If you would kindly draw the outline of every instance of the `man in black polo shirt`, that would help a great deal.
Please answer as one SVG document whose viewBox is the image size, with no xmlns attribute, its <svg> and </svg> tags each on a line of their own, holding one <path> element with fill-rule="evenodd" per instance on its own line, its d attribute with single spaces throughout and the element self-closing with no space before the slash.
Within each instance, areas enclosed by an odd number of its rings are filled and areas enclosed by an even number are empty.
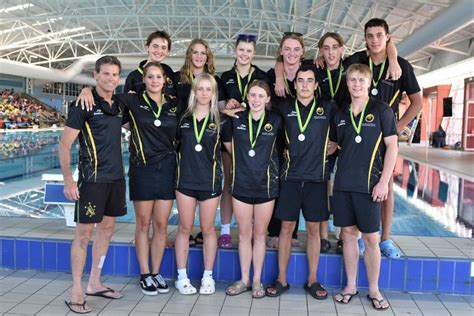
<svg viewBox="0 0 474 316">
<path fill-rule="evenodd" d="M 75 220 L 77 224 L 75 231 L 75 236 L 71 246 L 71 267 L 73 279 L 70 302 L 66 301 L 66 305 L 75 313 L 84 313 L 92 311 L 84 299 L 84 292 L 81 282 L 87 253 L 87 249 L 95 224 L 97 228 L 92 250 L 92 264 L 90 276 L 85 294 L 91 296 L 98 296 L 113 299 L 121 298 L 122 294 L 107 287 L 100 280 L 101 270 L 105 260 L 111 237 L 114 231 L 115 218 L 126 214 L 124 173 L 122 164 L 121 143 L 122 109 L 111 100 L 120 78 L 121 64 L 117 58 L 110 56 L 104 56 L 97 60 L 95 66 L 94 77 L 97 83 L 93 93 L 96 105 L 90 112 L 75 106 L 70 106 L 65 129 L 59 145 L 59 157 L 64 179 L 64 194 L 68 199 L 76 201 L 75 210 Z M 72 178 L 70 153 L 72 144 L 79 137 L 79 179 L 77 184 Z"/>
<path fill-rule="evenodd" d="M 388 67 L 387 48 L 387 43 L 390 39 L 389 28 L 385 20 L 375 18 L 368 21 L 365 25 L 365 39 L 368 50 L 355 53 L 345 60 L 348 65 L 355 63 L 367 64 L 370 67 L 372 78 L 370 89 L 370 94 L 373 98 L 387 103 L 392 109 L 395 114 L 397 122 L 397 133 L 400 134 L 409 123 L 415 118 L 422 108 L 421 90 L 416 79 L 413 69 L 408 61 L 398 56 L 398 62 L 402 70 L 402 74 L 400 78 L 396 80 L 385 79 Z M 382 204 L 382 232 L 380 248 L 384 255 L 391 258 L 397 258 L 401 255 L 399 250 L 390 238 L 394 207 L 393 179 L 390 179 L 388 198 Z M 398 111 L 398 105 L 404 91 L 405 91 L 411 104 L 401 118 Z"/>
<path fill-rule="evenodd" d="M 320 236 L 319 232 L 320 222 L 328 220 L 329 216 L 327 202 L 327 182 L 329 178 L 327 155 L 334 152 L 336 146 L 329 146 L 329 127 L 330 119 L 335 107 L 331 102 L 318 100 L 313 95 L 317 87 L 317 83 L 313 65 L 302 65 L 296 74 L 295 82 L 296 94 L 296 99 L 288 98 L 275 105 L 276 110 L 283 116 L 285 127 L 286 149 L 285 162 L 282 168 L 280 186 L 280 194 L 275 213 L 275 217 L 283 221 L 279 237 L 278 251 L 279 273 L 277 281 L 265 290 L 268 296 L 278 296 L 289 288 L 286 277 L 288 263 L 291 252 L 291 237 L 301 210 L 306 221 L 307 241 L 308 281 L 305 287 L 306 291 L 316 299 L 327 299 L 327 292 L 317 280 L 317 271 L 320 252 Z"/>
<path fill-rule="evenodd" d="M 344 264 L 347 277 L 347 284 L 343 291 L 335 296 L 335 301 L 342 304 L 348 304 L 352 297 L 358 294 L 356 283 L 359 255 L 359 250 L 357 241 L 359 232 L 362 232 L 365 245 L 364 261 L 366 266 L 369 289 L 368 297 L 375 309 L 379 310 L 388 309 L 388 303 L 381 295 L 378 286 L 381 258 L 379 246 L 380 203 L 388 197 L 389 183 L 396 160 L 398 150 L 396 125 L 392 110 L 386 104 L 374 98 L 369 98 L 369 89 L 371 81 L 371 73 L 368 66 L 361 64 L 353 64 L 347 70 L 346 77 L 351 100 L 349 107 L 339 110 L 333 117 L 330 136 L 332 142 L 336 142 L 340 149 L 339 153 L 331 207 L 334 215 L 334 226 L 342 227 Z"/>
</svg>

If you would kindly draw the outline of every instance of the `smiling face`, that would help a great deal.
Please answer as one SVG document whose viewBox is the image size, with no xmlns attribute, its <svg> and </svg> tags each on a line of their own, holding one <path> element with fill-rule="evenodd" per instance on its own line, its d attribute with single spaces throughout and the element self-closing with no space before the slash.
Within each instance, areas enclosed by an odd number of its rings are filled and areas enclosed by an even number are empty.
<svg viewBox="0 0 474 316">
<path fill-rule="evenodd" d="M 246 66 L 250 64 L 255 54 L 255 47 L 253 42 L 244 42 L 242 41 L 237 45 L 236 50 L 236 55 L 237 63 L 241 66 Z"/>
<path fill-rule="evenodd" d="M 364 98 L 368 97 L 369 91 L 370 85 L 371 87 L 371 82 L 370 73 L 365 73 L 358 71 L 352 71 L 346 75 L 347 80 L 347 84 L 349 92 L 352 98 Z"/>
<path fill-rule="evenodd" d="M 156 38 L 151 41 L 150 45 L 146 46 L 145 46 L 147 50 L 148 54 L 148 60 L 149 62 L 153 61 L 162 62 L 169 54 L 169 44 L 167 40 L 163 38 Z"/>
<path fill-rule="evenodd" d="M 197 43 L 192 47 L 191 60 L 194 69 L 203 69 L 207 61 L 207 50 L 206 48 L 203 44 Z"/>
<path fill-rule="evenodd" d="M 310 70 L 305 71 L 298 71 L 295 81 L 295 86 L 296 92 L 298 99 L 310 99 L 314 97 L 314 92 L 317 87 L 317 83 L 314 72 Z"/>
<path fill-rule="evenodd" d="M 335 39 L 331 37 L 327 37 L 324 41 L 321 48 L 321 51 L 326 64 L 329 68 L 334 68 L 340 61 L 342 57 L 344 51 L 344 47 L 340 45 L 338 41 Z"/>
<path fill-rule="evenodd" d="M 283 62 L 288 65 L 292 65 L 299 64 L 304 54 L 304 50 L 301 44 L 298 40 L 292 38 L 288 38 L 283 42 L 281 46 L 280 53 L 283 59 Z"/>
<path fill-rule="evenodd" d="M 365 32 L 365 39 L 367 47 L 371 53 L 377 54 L 385 52 L 388 40 L 390 39 L 390 35 L 385 31 L 384 27 L 380 26 L 373 27 L 368 27 Z"/>
<path fill-rule="evenodd" d="M 199 105 L 209 105 L 211 102 L 213 93 L 212 84 L 209 80 L 201 80 L 198 84 L 196 88 L 196 103 Z"/>
<path fill-rule="evenodd" d="M 108 93 L 113 93 L 118 85 L 120 78 L 120 66 L 113 64 L 102 64 L 98 73 L 94 71 L 94 77 L 97 83 L 97 88 L 102 91 Z"/>
<path fill-rule="evenodd" d="M 150 93 L 154 94 L 162 92 L 165 81 L 165 78 L 163 73 L 161 69 L 155 66 L 152 66 L 147 69 L 145 74 L 143 80 L 146 86 L 146 90 Z"/>
<path fill-rule="evenodd" d="M 248 100 L 251 112 L 260 112 L 264 110 L 266 105 L 266 104 L 270 102 L 270 97 L 266 91 L 262 88 L 258 86 L 254 86 L 249 90 L 248 95 Z"/>
</svg>

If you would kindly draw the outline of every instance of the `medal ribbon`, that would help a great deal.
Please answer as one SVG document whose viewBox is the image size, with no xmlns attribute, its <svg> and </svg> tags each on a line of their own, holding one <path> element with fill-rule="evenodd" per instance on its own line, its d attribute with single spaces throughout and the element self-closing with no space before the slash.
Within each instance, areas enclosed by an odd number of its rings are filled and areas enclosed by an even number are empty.
<svg viewBox="0 0 474 316">
<path fill-rule="evenodd" d="M 162 110 L 162 106 L 158 105 L 157 106 L 158 108 L 158 112 L 155 112 L 152 107 L 148 97 L 146 91 L 143 92 L 143 97 L 148 106 L 154 115 L 155 119 L 159 119 Z M 162 100 L 164 99 L 164 95 L 162 95 Z"/>
<path fill-rule="evenodd" d="M 242 84 L 240 74 L 236 66 L 236 74 L 239 91 L 241 95 L 242 99 L 242 101 L 245 101 L 247 96 L 248 88 L 249 84 L 250 84 L 253 73 L 254 72 L 252 66 L 248 75 L 248 79 L 246 84 L 243 90 L 242 89 Z"/>
<path fill-rule="evenodd" d="M 356 125 L 353 113 L 352 103 L 351 102 L 350 109 L 350 116 L 352 124 L 353 127 L 357 134 L 358 135 L 359 135 L 361 130 L 365 112 L 369 99 L 367 99 L 360 116 L 358 124 Z"/>
<path fill-rule="evenodd" d="M 141 66 L 137 67 L 138 72 L 143 76 L 144 72 L 142 68 L 140 67 Z"/>
<path fill-rule="evenodd" d="M 312 103 L 310 111 L 303 126 L 301 116 L 297 100 L 295 100 L 295 106 L 297 115 L 297 119 L 299 127 L 301 133 L 304 133 L 308 125 L 316 106 L 316 101 L 314 98 Z"/>
<path fill-rule="evenodd" d="M 372 74 L 372 83 L 374 88 L 376 88 L 378 84 L 379 83 L 381 78 L 384 71 L 384 70 L 386 63 L 386 59 L 383 61 L 378 77 L 377 81 L 374 80 L 373 67 L 373 63 L 370 57 L 369 58 L 369 67 Z"/>
<path fill-rule="evenodd" d="M 335 90 L 334 90 L 331 73 L 328 67 L 326 67 L 326 70 L 328 78 L 330 90 L 331 98 L 335 98 L 334 97 L 337 92 L 339 88 L 342 77 L 342 75 L 344 68 L 342 64 L 340 64 L 338 77 Z"/>
<path fill-rule="evenodd" d="M 255 140 L 253 134 L 253 129 L 252 116 L 250 110 L 248 116 L 249 136 L 251 148 L 254 148 L 256 144 L 258 136 L 259 136 L 265 117 L 265 110 L 263 113 L 259 121 L 259 123 L 255 137 Z"/>
<path fill-rule="evenodd" d="M 209 111 L 204 120 L 204 122 L 199 132 L 197 127 L 198 123 L 194 112 L 193 115 L 193 121 L 194 133 L 196 140 L 197 144 L 199 144 L 200 143 L 205 131 L 209 117 Z"/>
</svg>

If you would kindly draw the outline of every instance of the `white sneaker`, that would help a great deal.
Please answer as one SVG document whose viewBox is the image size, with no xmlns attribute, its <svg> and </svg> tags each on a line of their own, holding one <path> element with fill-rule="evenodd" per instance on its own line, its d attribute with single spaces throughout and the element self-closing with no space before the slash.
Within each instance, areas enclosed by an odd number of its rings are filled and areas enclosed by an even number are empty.
<svg viewBox="0 0 474 316">
<path fill-rule="evenodd" d="M 197 291 L 195 287 L 191 284 L 189 279 L 187 277 L 186 279 L 178 280 L 175 281 L 175 287 L 181 295 L 192 295 L 197 293 Z"/>
</svg>

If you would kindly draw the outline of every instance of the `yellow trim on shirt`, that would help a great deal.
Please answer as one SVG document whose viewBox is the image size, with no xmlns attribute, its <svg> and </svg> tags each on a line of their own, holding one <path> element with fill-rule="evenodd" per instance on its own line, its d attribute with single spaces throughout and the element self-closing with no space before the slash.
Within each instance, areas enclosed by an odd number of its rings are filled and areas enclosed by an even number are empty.
<svg viewBox="0 0 474 316">
<path fill-rule="evenodd" d="M 139 143 L 139 149 L 137 146 L 132 136 L 132 139 L 136 149 L 141 153 L 142 158 L 145 165 L 147 164 L 144 154 L 143 147 L 140 135 L 136 121 L 131 111 L 129 113 L 134 125 L 134 129 L 136 133 Z"/>
<path fill-rule="evenodd" d="M 373 164 L 375 157 L 376 153 L 378 150 L 379 145 L 382 138 L 382 132 L 380 132 L 380 134 L 378 138 L 372 154 L 368 171 L 368 193 L 370 193 L 370 182 L 372 171 Z"/>
<path fill-rule="evenodd" d="M 96 146 L 92 135 L 92 133 L 90 127 L 88 123 L 89 122 L 85 122 L 85 126 L 90 140 L 94 155 L 94 178 L 96 181 L 97 177 L 98 161 Z"/>
</svg>

